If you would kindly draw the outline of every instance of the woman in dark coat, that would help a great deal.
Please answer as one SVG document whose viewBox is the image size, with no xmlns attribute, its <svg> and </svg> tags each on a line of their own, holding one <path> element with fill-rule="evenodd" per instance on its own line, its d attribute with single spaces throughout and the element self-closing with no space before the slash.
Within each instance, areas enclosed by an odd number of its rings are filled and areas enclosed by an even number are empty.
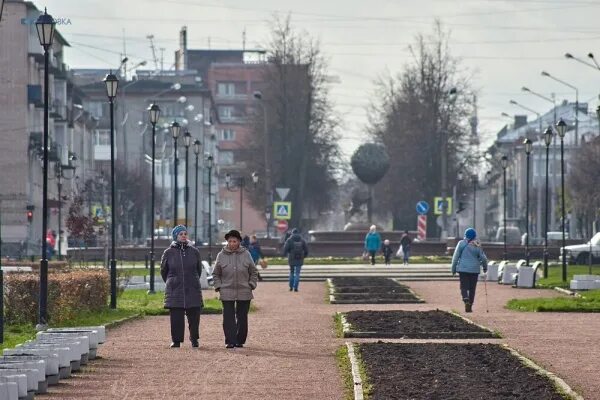
<svg viewBox="0 0 600 400">
<path fill-rule="evenodd" d="M 226 348 L 244 347 L 248 332 L 248 314 L 250 306 L 250 302 L 253 297 L 252 291 L 257 288 L 257 270 L 249 252 L 241 244 L 242 238 L 238 230 L 231 230 L 224 236 L 228 243 L 217 256 L 213 273 L 214 287 L 218 293 L 223 306 L 223 328 L 225 336 Z"/>
<path fill-rule="evenodd" d="M 161 261 L 161 276 L 166 283 L 164 307 L 170 310 L 170 318 L 172 342 L 170 347 L 177 349 L 184 340 L 185 320 L 184 315 L 187 315 L 191 343 L 193 347 L 199 347 L 199 329 L 200 315 L 203 304 L 202 294 L 200 285 L 201 265 L 200 253 L 188 240 L 186 227 L 181 224 L 172 229 L 173 242 L 163 253 Z"/>
</svg>

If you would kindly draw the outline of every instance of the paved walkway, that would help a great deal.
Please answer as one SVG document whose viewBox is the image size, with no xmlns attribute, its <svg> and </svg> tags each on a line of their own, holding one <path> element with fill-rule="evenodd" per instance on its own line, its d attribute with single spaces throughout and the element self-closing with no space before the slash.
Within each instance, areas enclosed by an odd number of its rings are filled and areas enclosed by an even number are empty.
<svg viewBox="0 0 600 400">
<path fill-rule="evenodd" d="M 250 315 L 250 333 L 247 348 L 231 350 L 224 349 L 220 316 L 203 316 L 201 322 L 201 348 L 195 351 L 187 344 L 182 349 L 169 349 L 168 317 L 153 317 L 128 323 L 109 332 L 107 343 L 100 348 L 102 359 L 94 362 L 88 372 L 50 389 L 51 399 L 181 399 L 185 398 L 232 399 L 343 399 L 343 389 L 333 353 L 346 340 L 333 338 L 332 314 L 336 311 L 363 309 L 381 310 L 388 309 L 425 310 L 430 309 L 461 310 L 462 305 L 458 291 L 458 282 L 413 282 L 407 283 L 428 303 L 409 305 L 330 305 L 325 303 L 326 293 L 324 283 L 304 282 L 299 293 L 288 293 L 286 283 L 261 283 L 256 294 L 259 311 Z M 560 377 L 587 399 L 600 399 L 600 345 L 600 314 L 517 313 L 503 308 L 507 300 L 514 297 L 559 296 L 555 291 L 516 289 L 495 284 L 487 284 L 489 313 L 485 311 L 484 285 L 480 284 L 474 312 L 466 316 L 478 323 L 501 332 L 505 338 L 491 342 L 507 343 Z"/>
</svg>

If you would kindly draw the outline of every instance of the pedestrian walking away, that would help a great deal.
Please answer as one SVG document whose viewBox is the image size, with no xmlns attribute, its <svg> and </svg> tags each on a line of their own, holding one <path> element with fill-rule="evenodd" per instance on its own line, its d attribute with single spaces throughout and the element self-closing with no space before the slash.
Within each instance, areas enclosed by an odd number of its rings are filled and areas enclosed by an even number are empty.
<svg viewBox="0 0 600 400">
<path fill-rule="evenodd" d="M 382 252 L 384 256 L 385 264 L 386 265 L 390 265 L 391 263 L 391 257 L 393 253 L 392 246 L 391 248 L 390 242 L 387 238 L 382 246 Z"/>
<path fill-rule="evenodd" d="M 173 241 L 162 255 L 160 271 L 162 279 L 166 283 L 164 307 L 169 309 L 171 330 L 172 348 L 178 348 L 184 340 L 185 320 L 185 315 L 187 315 L 190 339 L 192 347 L 199 347 L 199 327 L 201 310 L 203 306 L 203 301 L 200 283 L 200 277 L 202 269 L 200 254 L 188 239 L 186 226 L 178 225 L 171 232 Z"/>
<path fill-rule="evenodd" d="M 258 271 L 258 266 L 260 261 L 263 257 L 262 251 L 256 235 L 252 235 L 249 240 L 248 251 L 249 251 L 253 261 Z M 260 272 L 257 271 L 258 281 L 262 281 L 262 276 L 261 278 Z"/>
<path fill-rule="evenodd" d="M 375 265 L 375 257 L 376 253 L 380 250 L 381 246 L 381 239 L 380 235 L 376 230 L 376 226 L 372 225 L 369 232 L 365 237 L 364 246 L 364 250 L 370 255 L 371 261 L 371 265 Z"/>
<path fill-rule="evenodd" d="M 410 238 L 408 230 L 407 231 L 406 229 L 401 238 L 400 245 L 402 249 L 403 262 L 404 266 L 409 264 L 410 253 L 411 249 L 412 239 Z"/>
<path fill-rule="evenodd" d="M 472 228 L 465 229 L 464 239 L 459 241 L 455 249 L 452 260 L 452 275 L 459 273 L 461 295 L 465 306 L 465 312 L 472 312 L 472 307 L 474 303 L 477 283 L 480 272 L 487 273 L 487 259 L 483 250 L 477 238 L 476 231 Z"/>
<path fill-rule="evenodd" d="M 253 291 L 257 286 L 257 270 L 250 254 L 247 249 L 240 245 L 242 238 L 240 233 L 236 230 L 230 230 L 225 236 L 227 243 L 217 256 L 213 273 L 215 291 L 218 292 L 223 306 L 223 326 L 226 348 L 243 347 L 246 341 L 248 333 L 248 313 L 253 295 Z"/>
<path fill-rule="evenodd" d="M 298 229 L 294 228 L 290 237 L 286 242 L 284 246 L 284 256 L 288 256 L 288 263 L 290 268 L 289 279 L 289 290 L 292 291 L 298 292 L 299 287 L 300 275 L 304 260 L 308 255 L 308 247 L 306 242 L 302 237 Z"/>
</svg>

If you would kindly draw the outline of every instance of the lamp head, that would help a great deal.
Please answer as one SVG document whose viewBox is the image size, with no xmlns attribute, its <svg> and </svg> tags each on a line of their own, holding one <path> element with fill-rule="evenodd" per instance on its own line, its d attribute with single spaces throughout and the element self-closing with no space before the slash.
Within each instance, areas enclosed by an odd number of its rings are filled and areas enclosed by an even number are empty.
<svg viewBox="0 0 600 400">
<path fill-rule="evenodd" d="M 214 159 L 212 155 L 213 154 L 209 154 L 206 159 L 206 165 L 209 169 L 213 167 L 214 163 Z"/>
<path fill-rule="evenodd" d="M 522 91 L 526 92 L 530 92 L 532 91 L 528 88 L 523 86 L 521 89 Z"/>
<path fill-rule="evenodd" d="M 568 53 L 565 53 L 565 57 L 568 59 L 572 59 L 574 58 L 572 54 Z"/>
<path fill-rule="evenodd" d="M 197 155 L 199 155 L 201 150 L 201 143 L 199 139 L 196 139 L 193 144 L 194 144 L 194 153 Z"/>
<path fill-rule="evenodd" d="M 500 161 L 501 163 L 501 167 L 504 169 L 506 169 L 508 165 L 508 158 L 505 154 L 504 156 L 502 156 Z"/>
<path fill-rule="evenodd" d="M 545 130 L 544 135 L 544 137 L 545 143 L 547 147 L 551 144 L 554 132 L 553 131 L 551 126 L 550 126 Z"/>
<path fill-rule="evenodd" d="M 510 99 L 512 100 L 509 100 L 509 103 L 513 105 L 517 105 L 518 103 L 514 100 Z"/>
<path fill-rule="evenodd" d="M 151 104 L 148 109 L 150 118 L 151 125 L 155 125 L 158 121 L 160 116 L 160 107 L 156 104 Z"/>
<path fill-rule="evenodd" d="M 561 117 L 557 123 L 556 122 L 556 127 L 558 134 L 561 139 L 564 138 L 566 132 L 567 126 L 566 122 L 565 122 Z"/>
<path fill-rule="evenodd" d="M 262 100 L 262 92 L 257 90 L 253 92 L 253 97 L 258 100 Z"/>
<path fill-rule="evenodd" d="M 231 181 L 231 176 L 228 172 L 225 176 L 225 181 L 228 187 L 230 185 Z"/>
<path fill-rule="evenodd" d="M 589 52 L 587 56 L 591 59 L 594 59 L 594 57 L 593 53 L 590 52 L 590 54 Z"/>
<path fill-rule="evenodd" d="M 526 138 L 523 143 L 525 148 L 525 152 L 528 156 L 531 153 L 532 149 L 532 141 L 528 138 Z"/>
<path fill-rule="evenodd" d="M 251 176 L 252 178 L 252 180 L 254 184 L 258 183 L 259 177 L 257 172 L 255 172 L 257 171 L 253 172 Z"/>
<path fill-rule="evenodd" d="M 52 16 L 48 14 L 46 8 L 42 14 L 38 17 L 35 23 L 39 41 L 40 43 L 46 51 L 51 47 L 55 30 L 55 22 Z"/>
<path fill-rule="evenodd" d="M 548 72 L 544 71 L 542 71 L 541 74 L 543 76 L 549 77 L 550 75 Z"/>
<path fill-rule="evenodd" d="M 192 138 L 191 133 L 188 131 L 187 130 L 184 134 L 183 138 L 184 140 L 184 145 L 186 148 L 187 149 L 191 145 L 192 141 L 191 142 Z"/>
<path fill-rule="evenodd" d="M 103 81 L 105 82 L 108 99 L 112 101 L 116 97 L 117 93 L 118 85 L 119 81 L 115 74 L 112 73 L 112 70 L 110 70 L 109 74 L 106 75 Z"/>
<path fill-rule="evenodd" d="M 596 109 L 596 114 L 600 122 L 600 104 Z"/>
<path fill-rule="evenodd" d="M 180 124 L 176 121 L 175 121 L 171 124 L 170 131 L 171 129 L 171 134 L 174 139 L 176 139 L 179 137 L 181 128 Z"/>
</svg>

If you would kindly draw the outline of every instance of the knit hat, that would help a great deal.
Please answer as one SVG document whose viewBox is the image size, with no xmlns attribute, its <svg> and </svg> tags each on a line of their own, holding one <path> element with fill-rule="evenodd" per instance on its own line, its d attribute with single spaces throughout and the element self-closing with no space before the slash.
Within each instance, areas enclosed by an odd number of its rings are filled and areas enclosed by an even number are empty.
<svg viewBox="0 0 600 400">
<path fill-rule="evenodd" d="M 465 230 L 464 237 L 466 240 L 470 241 L 474 240 L 477 236 L 475 229 L 471 228 L 469 228 Z"/>
<path fill-rule="evenodd" d="M 187 231 L 187 230 L 186 226 L 182 225 L 177 225 L 172 229 L 172 233 L 171 231 L 173 241 L 177 241 L 177 237 L 180 232 Z"/>
<path fill-rule="evenodd" d="M 236 230 L 231 230 L 225 234 L 225 240 L 227 240 L 231 237 L 234 237 L 237 238 L 241 243 L 242 239 L 240 232 Z"/>
<path fill-rule="evenodd" d="M 292 234 L 298 234 L 300 232 L 298 228 L 293 228 L 292 230 Z"/>
</svg>

